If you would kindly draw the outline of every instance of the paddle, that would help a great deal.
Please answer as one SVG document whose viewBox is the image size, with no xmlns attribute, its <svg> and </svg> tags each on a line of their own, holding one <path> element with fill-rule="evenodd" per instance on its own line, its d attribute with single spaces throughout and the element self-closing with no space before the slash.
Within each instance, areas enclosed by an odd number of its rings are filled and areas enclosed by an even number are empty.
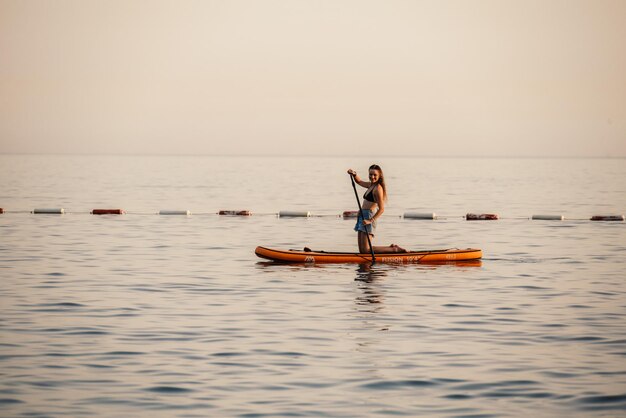
<svg viewBox="0 0 626 418">
<path fill-rule="evenodd" d="M 361 219 L 365 220 L 364 214 L 356 188 L 356 187 L 353 174 L 349 174 L 351 179 L 353 188 L 355 193 L 355 195 L 358 205 Z M 372 259 L 372 264 L 374 264 L 376 260 L 375 259 L 374 251 L 371 242 L 369 234 L 365 232 L 371 253 Z M 366 225 L 365 227 L 366 231 L 367 231 Z"/>
</svg>

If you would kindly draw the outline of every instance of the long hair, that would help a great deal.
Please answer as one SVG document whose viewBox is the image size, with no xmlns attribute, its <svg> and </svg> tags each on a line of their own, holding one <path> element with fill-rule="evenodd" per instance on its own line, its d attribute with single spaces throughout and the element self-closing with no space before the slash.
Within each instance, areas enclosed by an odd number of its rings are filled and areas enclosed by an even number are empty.
<svg viewBox="0 0 626 418">
<path fill-rule="evenodd" d="M 373 169 L 378 171 L 379 173 L 379 179 L 376 184 L 378 184 L 382 186 L 383 192 L 383 198 L 386 202 L 387 198 L 387 190 L 386 186 L 383 172 L 382 168 L 378 165 L 374 164 L 369 167 L 369 171 Z"/>
</svg>

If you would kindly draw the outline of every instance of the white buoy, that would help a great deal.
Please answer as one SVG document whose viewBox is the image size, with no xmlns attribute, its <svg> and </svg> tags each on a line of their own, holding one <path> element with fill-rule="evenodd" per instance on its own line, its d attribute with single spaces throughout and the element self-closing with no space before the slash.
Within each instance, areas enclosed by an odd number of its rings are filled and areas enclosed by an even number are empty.
<svg viewBox="0 0 626 418">
<path fill-rule="evenodd" d="M 37 208 L 32 211 L 32 213 L 37 214 L 64 214 L 65 212 L 64 208 Z"/>
<path fill-rule="evenodd" d="M 309 217 L 311 216 L 311 212 L 309 211 L 280 211 L 279 213 L 279 217 Z"/>
<path fill-rule="evenodd" d="M 561 215 L 532 215 L 532 220 L 557 220 L 561 221 L 565 219 L 565 217 Z"/>
<path fill-rule="evenodd" d="M 409 212 L 405 212 L 403 216 L 406 219 L 428 219 L 432 220 L 437 218 L 436 214 L 434 213 L 427 213 Z"/>
<path fill-rule="evenodd" d="M 187 210 L 160 210 L 159 213 L 159 215 L 180 215 L 187 216 L 191 215 L 191 212 Z"/>
</svg>

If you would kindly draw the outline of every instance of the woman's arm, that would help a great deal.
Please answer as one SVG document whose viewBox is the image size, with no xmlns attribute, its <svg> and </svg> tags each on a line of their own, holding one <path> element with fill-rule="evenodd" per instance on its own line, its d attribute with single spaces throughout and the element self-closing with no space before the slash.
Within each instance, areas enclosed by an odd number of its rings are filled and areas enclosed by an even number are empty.
<svg viewBox="0 0 626 418">
<path fill-rule="evenodd" d="M 371 182 L 366 182 L 361 179 L 360 178 L 354 170 L 350 169 L 348 170 L 348 174 L 349 174 L 353 176 L 356 183 L 365 188 L 367 188 L 371 186 Z"/>
</svg>

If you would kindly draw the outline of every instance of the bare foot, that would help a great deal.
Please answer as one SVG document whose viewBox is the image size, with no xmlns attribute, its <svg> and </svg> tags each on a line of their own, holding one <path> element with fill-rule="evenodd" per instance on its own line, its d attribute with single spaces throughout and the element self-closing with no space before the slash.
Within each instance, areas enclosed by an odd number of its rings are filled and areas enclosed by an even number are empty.
<svg viewBox="0 0 626 418">
<path fill-rule="evenodd" d="M 391 244 L 390 247 L 393 248 L 395 253 L 406 253 L 407 251 L 407 250 L 395 244 Z"/>
</svg>

